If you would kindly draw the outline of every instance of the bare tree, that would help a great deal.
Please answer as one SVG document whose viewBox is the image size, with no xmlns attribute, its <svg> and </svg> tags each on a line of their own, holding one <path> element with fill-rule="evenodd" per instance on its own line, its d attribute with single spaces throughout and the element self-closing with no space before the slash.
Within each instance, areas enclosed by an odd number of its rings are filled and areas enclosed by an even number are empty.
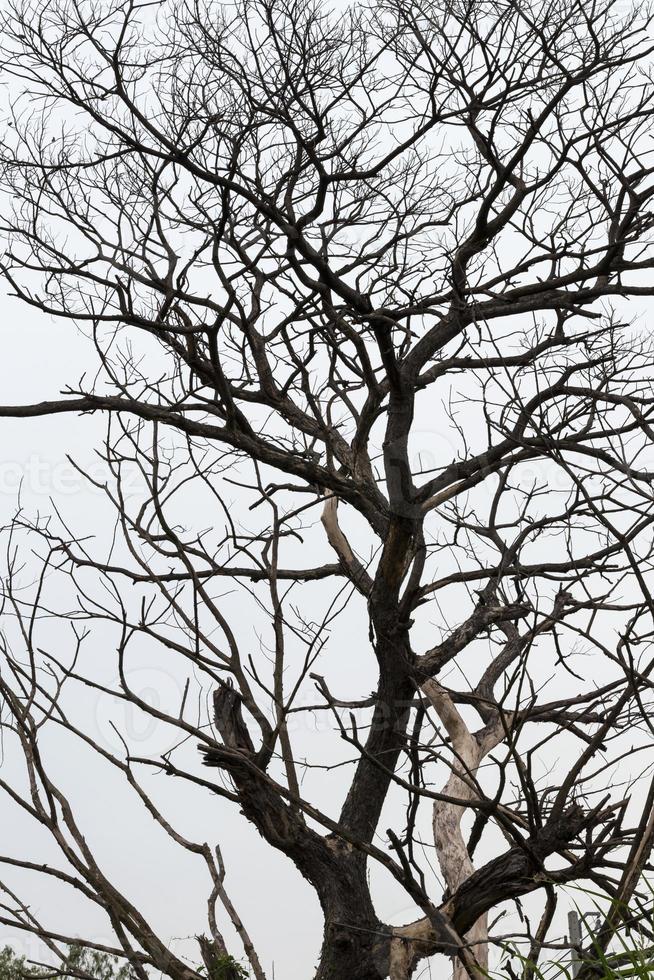
<svg viewBox="0 0 654 980">
<path fill-rule="evenodd" d="M 216 842 L 186 839 L 155 800 L 151 775 L 166 772 L 179 789 L 235 808 L 315 889 L 325 919 L 317 980 L 403 980 L 436 953 L 453 957 L 455 978 L 485 976 L 491 944 L 515 940 L 534 961 L 556 943 L 556 900 L 566 883 L 584 883 L 609 900 L 603 943 L 637 907 L 654 835 L 653 793 L 629 790 L 651 768 L 652 574 L 654 404 L 650 339 L 625 317 L 629 300 L 654 294 L 651 40 L 649 12 L 602 0 L 399 0 L 332 9 L 309 0 L 138 2 L 131 0 L 28 0 L 5 15 L 2 61 L 12 95 L 1 171 L 5 198 L 3 275 L 15 297 L 88 333 L 97 364 L 53 401 L 0 408 L 3 418 L 91 412 L 108 416 L 101 490 L 116 520 L 111 543 L 92 542 L 62 514 L 45 521 L 20 511 L 7 531 L 6 626 L 0 682 L 5 751 L 21 754 L 23 779 L 0 778 L 3 793 L 49 834 L 62 856 L 57 867 L 3 853 L 1 865 L 55 878 L 108 915 L 115 944 L 82 943 L 126 956 L 140 978 L 155 970 L 174 980 L 198 979 L 94 856 L 73 803 L 57 780 L 50 732 L 63 730 L 116 772 L 175 843 L 207 864 L 209 891 L 200 954 L 212 977 L 241 975 L 221 931 L 231 919 L 256 980 L 263 980 L 270 951 L 257 949 L 225 889 L 225 869 Z M 176 749 L 142 757 L 124 731 L 120 751 L 110 751 L 78 718 L 82 690 L 123 699 L 176 734 Z M 146 651 L 179 677 L 183 694 L 177 704 L 151 705 L 130 685 L 130 667 Z M 35 933 L 61 958 L 69 937 L 36 918 L 7 880 L 0 922 Z M 368 872 L 375 865 L 402 889 L 414 918 L 402 926 L 381 921 Z M 317 717 L 330 720 L 335 745 L 329 757 L 309 757 L 301 732 Z M 489 915 L 522 909 L 517 928 L 490 924 Z M 33 586 L 25 585 L 23 562 L 37 569 Z"/>
</svg>

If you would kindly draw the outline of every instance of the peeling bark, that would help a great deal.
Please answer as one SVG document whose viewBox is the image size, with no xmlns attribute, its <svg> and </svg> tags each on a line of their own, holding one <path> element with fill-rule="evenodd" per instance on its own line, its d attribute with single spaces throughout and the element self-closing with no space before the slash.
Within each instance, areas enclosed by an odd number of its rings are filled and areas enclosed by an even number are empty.
<svg viewBox="0 0 654 980">
<path fill-rule="evenodd" d="M 471 733 L 447 692 L 434 680 L 428 680 L 422 688 L 450 737 L 455 757 L 451 773 L 442 791 L 446 795 L 461 799 L 462 803 L 473 800 L 477 796 L 474 785 L 480 762 L 502 739 L 505 730 L 500 718 L 477 734 Z M 461 829 L 465 807 L 437 801 L 433 805 L 433 833 L 438 860 L 449 894 L 455 894 L 475 871 Z M 480 967 L 474 974 L 480 977 L 485 976 L 488 968 L 488 914 L 484 911 L 464 935 Z M 460 962 L 455 961 L 452 980 L 468 980 L 469 973 Z"/>
</svg>

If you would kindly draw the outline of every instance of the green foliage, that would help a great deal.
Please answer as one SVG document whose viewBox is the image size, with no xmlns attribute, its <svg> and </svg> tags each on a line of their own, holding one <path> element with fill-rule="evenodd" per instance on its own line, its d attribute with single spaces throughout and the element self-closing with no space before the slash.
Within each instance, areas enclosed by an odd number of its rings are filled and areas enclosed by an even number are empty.
<svg viewBox="0 0 654 980">
<path fill-rule="evenodd" d="M 211 980 L 240 980 L 240 978 L 247 978 L 247 973 L 243 967 L 230 955 L 224 955 L 217 959 Z"/>
<path fill-rule="evenodd" d="M 131 980 L 134 974 L 128 963 L 104 952 L 85 948 L 78 945 L 72 945 L 69 950 L 63 969 L 69 968 L 73 971 L 77 971 L 89 973 L 97 980 Z"/>
<path fill-rule="evenodd" d="M 594 980 L 654 980 L 654 950 L 644 950 L 635 949 L 612 956 L 599 955 L 593 960 Z M 550 961 L 535 965 L 531 964 L 533 980 L 574 980 L 569 957 L 567 961 Z M 489 975 L 494 980 L 511 980 L 522 977 L 529 962 L 515 950 L 510 958 L 498 972 Z"/>
<path fill-rule="evenodd" d="M 637 936 L 626 937 L 618 933 L 615 938 L 616 943 L 620 948 L 614 952 L 605 953 L 599 946 L 595 946 L 592 955 L 593 980 L 654 980 L 654 949 L 651 945 L 640 942 Z M 573 980 L 571 954 L 564 959 L 545 961 L 537 965 L 532 964 L 515 948 L 506 948 L 499 971 L 489 976 L 498 980 L 513 980 L 524 976 L 526 968 L 531 966 L 531 980 Z M 592 935 L 587 935 L 587 943 L 589 947 L 593 945 Z"/>
<path fill-rule="evenodd" d="M 72 945 L 63 963 L 60 967 L 62 980 L 79 980 L 79 973 L 87 974 L 98 980 L 136 980 L 135 974 L 128 963 L 107 953 L 87 948 L 80 945 Z M 33 967 L 21 956 L 17 955 L 10 945 L 0 949 L 0 980 L 42 980 L 53 975 L 46 967 Z M 234 957 L 224 954 L 215 958 L 207 980 L 247 980 L 249 973 Z M 203 966 L 197 972 L 204 975 L 207 971 Z"/>
<path fill-rule="evenodd" d="M 134 974 L 129 965 L 123 961 L 104 952 L 87 949 L 78 945 L 73 945 L 69 949 L 67 956 L 60 968 L 64 979 L 70 976 L 74 977 L 81 972 L 89 974 L 97 980 L 132 980 Z M 17 955 L 9 945 L 0 950 L 0 980 L 25 980 L 25 978 L 34 978 L 34 980 L 51 975 L 51 971 L 41 967 L 34 967 L 26 962 L 25 957 Z"/>
<path fill-rule="evenodd" d="M 29 976 L 38 977 L 40 971 L 27 965 L 24 957 L 18 956 L 10 946 L 6 946 L 0 950 L 0 980 L 20 980 L 25 977 Z"/>
<path fill-rule="evenodd" d="M 208 980 L 247 980 L 249 975 L 242 965 L 230 955 L 226 954 L 214 958 L 211 970 L 208 976 Z M 200 968 L 199 972 L 204 972 L 204 968 Z"/>
<path fill-rule="evenodd" d="M 588 958 L 578 965 L 581 973 L 588 976 L 584 966 L 591 967 L 592 980 L 654 980 L 654 946 L 651 940 L 651 926 L 654 919 L 654 881 L 644 877 L 641 881 L 641 891 L 632 908 L 625 904 L 607 903 L 606 896 L 580 886 L 570 889 L 582 927 L 583 936 L 582 945 Z M 489 980 L 522 980 L 526 975 L 532 980 L 573 980 L 572 951 L 555 959 L 544 957 L 537 965 L 530 962 L 515 944 L 507 943 L 504 947 L 498 971 L 489 974 Z M 615 920 L 616 925 L 606 950 L 597 936 L 597 931 L 610 911 L 619 913 Z M 648 923 L 647 930 L 640 928 L 639 923 Z M 593 910 L 584 914 L 582 909 Z"/>
</svg>

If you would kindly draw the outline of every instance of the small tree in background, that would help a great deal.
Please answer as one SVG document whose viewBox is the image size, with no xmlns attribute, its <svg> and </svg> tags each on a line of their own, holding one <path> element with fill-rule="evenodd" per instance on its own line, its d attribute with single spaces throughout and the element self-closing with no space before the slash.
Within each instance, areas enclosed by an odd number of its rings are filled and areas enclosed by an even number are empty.
<svg viewBox="0 0 654 980">
<path fill-rule="evenodd" d="M 10 946 L 5 946 L 0 951 L 0 977 L 3 980 L 23 980 L 23 978 L 34 973 L 38 975 L 38 971 L 35 971 L 26 964 L 24 957 L 18 956 Z"/>
<path fill-rule="evenodd" d="M 0 949 L 0 980 L 26 980 L 26 978 L 38 978 L 44 980 L 56 977 L 84 980 L 131 980 L 133 975 L 129 967 L 124 961 L 99 950 L 73 945 L 67 951 L 60 963 L 51 965 L 35 964 L 15 952 L 10 945 Z"/>
<path fill-rule="evenodd" d="M 175 980 L 199 979 L 93 852 L 51 749 L 62 732 L 120 777 L 173 843 L 205 865 L 208 884 L 206 923 L 197 924 L 205 974 L 237 966 L 222 931 L 230 921 L 257 980 L 270 960 L 228 897 L 213 806 L 234 807 L 317 894 L 325 924 L 315 980 L 406 980 L 429 956 L 452 956 L 456 978 L 484 976 L 491 943 L 507 939 L 495 913 L 524 907 L 514 935 L 533 964 L 555 935 L 559 888 L 578 881 L 605 895 L 610 909 L 599 936 L 607 947 L 625 914 L 637 914 L 639 881 L 654 841 L 654 785 L 631 798 L 629 779 L 651 768 L 653 443 L 651 342 L 627 324 L 628 302 L 654 295 L 651 39 L 648 12 L 595 0 L 449 0 L 360 4 L 334 12 L 308 0 L 235 3 L 30 0 L 9 10 L 4 21 L 4 71 L 15 93 L 2 160 L 6 284 L 23 303 L 82 327 L 90 340 L 89 369 L 56 399 L 1 408 L 4 418 L 105 412 L 104 477 L 96 481 L 116 524 L 111 543 L 90 541 L 86 529 L 19 513 L 7 532 L 6 627 L 0 685 L 4 745 L 24 775 L 0 780 L 7 799 L 49 835 L 62 861 L 37 868 L 28 856 L 0 855 L 7 868 L 42 873 L 105 911 L 116 945 L 140 980 L 151 970 Z M 121 701 L 170 732 L 176 750 L 144 755 L 126 729 L 110 751 L 80 710 L 87 693 Z M 155 772 L 176 780 L 179 801 L 206 801 L 206 836 L 186 836 L 156 800 Z M 135 664 L 156 662 L 179 681 L 179 696 L 153 705 L 130 681 Z M 410 910 L 403 925 L 383 920 L 371 867 L 395 883 Z M 0 920 L 58 945 L 69 940 L 16 901 Z M 308 739 L 316 718 L 331 725 L 333 745 Z M 35 587 L 26 587 L 22 561 L 35 573 Z"/>
</svg>

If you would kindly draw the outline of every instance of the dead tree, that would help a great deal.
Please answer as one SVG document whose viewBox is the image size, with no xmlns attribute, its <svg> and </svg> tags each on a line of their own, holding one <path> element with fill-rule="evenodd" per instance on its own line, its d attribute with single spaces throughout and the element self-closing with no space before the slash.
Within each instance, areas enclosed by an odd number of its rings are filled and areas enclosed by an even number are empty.
<svg viewBox="0 0 654 980">
<path fill-rule="evenodd" d="M 178 792 L 233 808 L 300 871 L 320 901 L 325 925 L 316 980 L 406 980 L 424 958 L 446 953 L 458 978 L 482 976 L 493 944 L 513 939 L 535 960 L 556 939 L 556 896 L 570 882 L 607 896 L 606 943 L 636 900 L 652 844 L 652 795 L 628 788 L 651 766 L 653 430 L 652 345 L 633 317 L 653 291 L 654 110 L 648 12 L 605 0 L 386 0 L 334 10 L 311 0 L 136 2 L 132 0 L 27 0 L 5 16 L 2 61 L 11 107 L 2 157 L 4 280 L 18 300 L 87 333 L 90 370 L 53 400 L 0 408 L 3 419 L 82 413 L 106 416 L 104 502 L 115 516 L 115 535 L 94 542 L 63 513 L 47 521 L 20 511 L 7 530 L 1 696 L 4 752 L 23 766 L 17 781 L 0 769 L 2 792 L 51 837 L 62 863 L 41 866 L 3 846 L 3 922 L 41 936 L 56 958 L 69 938 L 37 919 L 10 883 L 18 869 L 55 878 L 107 914 L 118 951 L 144 979 L 152 969 L 173 980 L 198 979 L 95 857 L 49 747 L 62 730 L 117 773 L 173 841 L 206 864 L 211 889 L 199 949 L 208 972 L 239 973 L 221 930 L 230 919 L 257 980 L 263 980 L 271 951 L 257 949 L 228 895 L 213 823 L 199 842 L 183 836 L 155 799 L 153 772 L 172 776 Z M 142 757 L 123 731 L 120 750 L 110 751 L 79 721 L 80 690 L 123 700 L 176 735 L 177 749 Z M 180 681 L 177 704 L 151 704 L 130 682 L 130 669 L 145 652 Z M 375 864 L 402 889 L 414 918 L 402 925 L 382 921 L 368 872 Z M 329 759 L 308 757 L 302 733 L 316 717 L 330 720 L 335 744 Z M 330 806 L 320 805 L 316 771 L 330 787 Z M 26 587 L 21 564 L 33 570 L 35 586 Z"/>
</svg>

